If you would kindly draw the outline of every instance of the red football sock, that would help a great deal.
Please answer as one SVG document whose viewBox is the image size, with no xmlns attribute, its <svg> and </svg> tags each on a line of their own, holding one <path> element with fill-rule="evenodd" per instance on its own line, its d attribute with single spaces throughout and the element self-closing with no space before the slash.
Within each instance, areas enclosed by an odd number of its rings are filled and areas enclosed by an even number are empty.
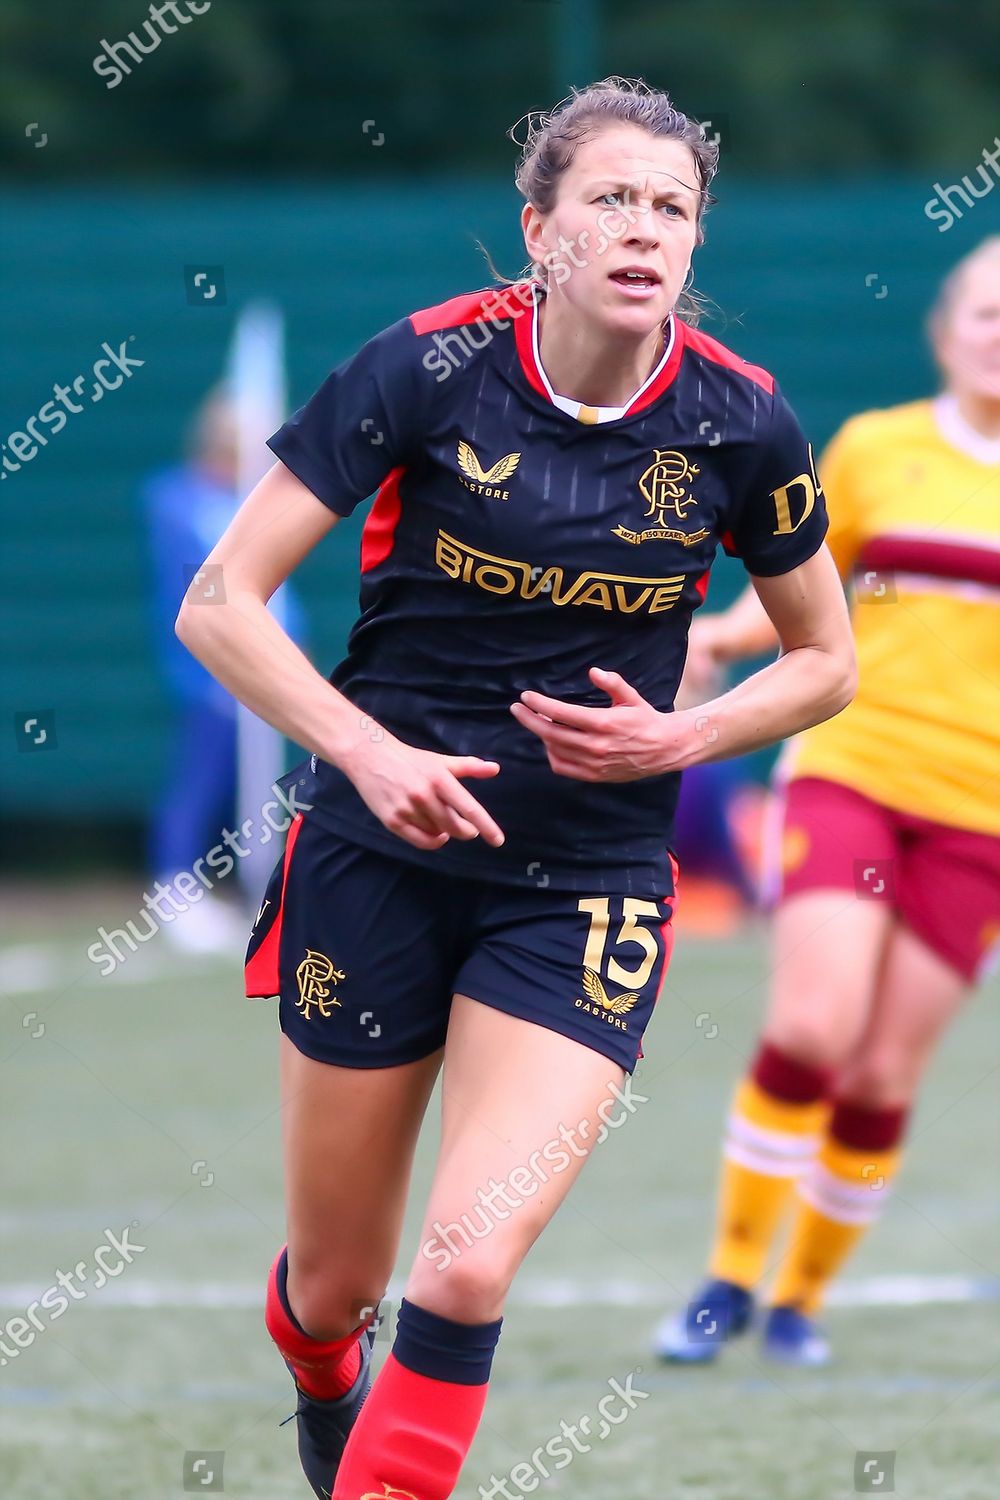
<svg viewBox="0 0 1000 1500">
<path fill-rule="evenodd" d="M 474 1325 L 460 1324 L 402 1300 L 395 1343 L 359 1415 L 342 1458 L 331 1500 L 446 1500 L 453 1494 L 461 1469 L 481 1419 L 486 1400 L 491 1363 L 503 1320 Z"/>
<path fill-rule="evenodd" d="M 765 1040 L 761 1040 L 751 1068 L 751 1076 L 760 1088 L 777 1099 L 792 1103 L 811 1103 L 824 1097 L 828 1092 L 832 1076 L 830 1071 L 806 1064 Z"/>
<path fill-rule="evenodd" d="M 360 1368 L 361 1356 L 358 1341 L 366 1325 L 362 1324 L 340 1340 L 324 1341 L 313 1338 L 304 1331 L 295 1318 L 287 1298 L 287 1245 L 279 1253 L 269 1273 L 265 1321 L 270 1336 L 292 1368 L 297 1384 L 309 1395 L 320 1400 L 333 1400 L 345 1394 L 355 1382 Z"/>
<path fill-rule="evenodd" d="M 400 1364 L 391 1351 L 358 1417 L 339 1468 L 331 1500 L 358 1500 L 367 1494 L 394 1500 L 397 1495 L 415 1500 L 445 1500 L 451 1496 L 479 1424 L 486 1401 L 488 1386 L 455 1384 L 420 1375 Z"/>
</svg>

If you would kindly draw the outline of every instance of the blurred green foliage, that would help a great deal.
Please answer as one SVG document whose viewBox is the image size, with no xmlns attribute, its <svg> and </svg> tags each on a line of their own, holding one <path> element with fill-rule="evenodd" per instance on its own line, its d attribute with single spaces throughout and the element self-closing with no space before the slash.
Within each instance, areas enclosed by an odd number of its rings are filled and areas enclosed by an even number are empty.
<svg viewBox="0 0 1000 1500">
<path fill-rule="evenodd" d="M 92 67 L 103 40 L 117 44 L 135 30 L 148 47 L 149 0 L 0 0 L 0 170 L 29 178 L 264 174 L 284 177 L 373 173 L 377 170 L 509 170 L 512 150 L 505 131 L 528 110 L 547 107 L 582 77 L 565 76 L 589 57 L 594 74 L 638 74 L 669 90 L 686 111 L 721 124 L 724 165 L 736 175 L 942 170 L 975 163 L 996 128 L 996 63 L 1000 53 L 1000 6 L 990 0 L 760 0 L 494 0 L 213 0 L 209 8 L 168 35 L 150 21 L 155 48 L 113 86 Z M 24 133 L 32 121 L 49 137 L 43 152 Z"/>
</svg>

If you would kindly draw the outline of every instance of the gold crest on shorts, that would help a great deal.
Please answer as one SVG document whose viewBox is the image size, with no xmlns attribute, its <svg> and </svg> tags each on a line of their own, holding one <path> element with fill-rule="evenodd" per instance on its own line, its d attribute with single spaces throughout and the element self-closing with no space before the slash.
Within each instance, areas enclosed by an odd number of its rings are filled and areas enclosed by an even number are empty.
<svg viewBox="0 0 1000 1500">
<path fill-rule="evenodd" d="M 639 992 L 623 992 L 613 998 L 609 996 L 598 973 L 587 967 L 583 968 L 582 986 L 586 999 L 576 998 L 575 1007 L 600 1018 L 620 1030 L 628 1031 L 628 1023 L 621 1018 L 630 1012 L 641 997 Z"/>
<path fill-rule="evenodd" d="M 306 1020 L 310 1020 L 313 1005 L 320 1016 L 327 1017 L 332 1013 L 332 1008 L 341 1006 L 341 1002 L 331 994 L 330 985 L 346 978 L 345 972 L 337 969 L 328 957 L 314 950 L 307 950 L 306 955 L 295 971 L 299 994 L 296 1004 Z"/>
</svg>

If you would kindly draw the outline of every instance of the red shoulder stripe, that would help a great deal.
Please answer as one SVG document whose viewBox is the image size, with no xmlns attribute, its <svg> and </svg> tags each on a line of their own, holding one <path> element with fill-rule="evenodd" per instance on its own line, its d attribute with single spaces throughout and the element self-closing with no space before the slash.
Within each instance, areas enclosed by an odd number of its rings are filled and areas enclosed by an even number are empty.
<svg viewBox="0 0 1000 1500">
<path fill-rule="evenodd" d="M 762 367 L 747 362 L 713 338 L 689 325 L 685 325 L 685 342 L 692 352 L 743 375 L 770 393 L 774 392 L 775 378 Z"/>
<path fill-rule="evenodd" d="M 510 286 L 492 287 L 457 296 L 435 306 L 410 314 L 410 321 L 417 335 L 464 325 L 481 319 L 516 318 L 531 306 L 529 282 L 520 282 Z"/>
</svg>

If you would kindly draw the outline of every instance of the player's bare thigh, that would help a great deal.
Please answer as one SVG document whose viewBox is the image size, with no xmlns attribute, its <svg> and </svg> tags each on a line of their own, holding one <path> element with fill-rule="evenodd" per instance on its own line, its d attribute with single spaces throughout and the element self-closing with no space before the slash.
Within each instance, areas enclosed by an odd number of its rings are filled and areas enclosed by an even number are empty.
<svg viewBox="0 0 1000 1500">
<path fill-rule="evenodd" d="M 406 1296 L 425 1308 L 461 1322 L 489 1321 L 499 1316 L 508 1287 L 527 1251 L 560 1206 L 606 1124 L 611 1130 L 628 1118 L 624 1068 L 598 1052 L 564 1036 L 461 995 L 454 996 L 443 1074 L 441 1146 L 418 1251 L 407 1283 Z M 440 1231 L 453 1224 L 461 1227 L 443 1241 Z"/>
<path fill-rule="evenodd" d="M 798 1060 L 819 1068 L 839 1068 L 855 1050 L 869 1021 L 887 941 L 896 921 L 890 904 L 861 899 L 850 890 L 829 888 L 804 891 L 784 899 L 773 916 L 768 1005 L 763 1037 Z"/>
<path fill-rule="evenodd" d="M 288 1244 L 288 1298 L 305 1331 L 319 1338 L 339 1338 L 362 1321 L 362 1310 L 375 1304 L 383 1294 L 395 1263 L 417 1137 L 441 1062 L 442 1051 L 415 1062 L 379 1069 L 346 1068 L 317 1061 L 301 1054 L 286 1036 L 281 1036 L 281 1100 Z"/>
<path fill-rule="evenodd" d="M 907 1105 L 913 1098 L 921 1078 L 943 1034 L 971 992 L 971 986 L 965 977 L 904 924 L 897 924 L 892 933 L 868 1025 L 854 1052 L 846 1061 L 837 1078 L 836 1089 L 840 1096 L 873 1109 Z"/>
</svg>

